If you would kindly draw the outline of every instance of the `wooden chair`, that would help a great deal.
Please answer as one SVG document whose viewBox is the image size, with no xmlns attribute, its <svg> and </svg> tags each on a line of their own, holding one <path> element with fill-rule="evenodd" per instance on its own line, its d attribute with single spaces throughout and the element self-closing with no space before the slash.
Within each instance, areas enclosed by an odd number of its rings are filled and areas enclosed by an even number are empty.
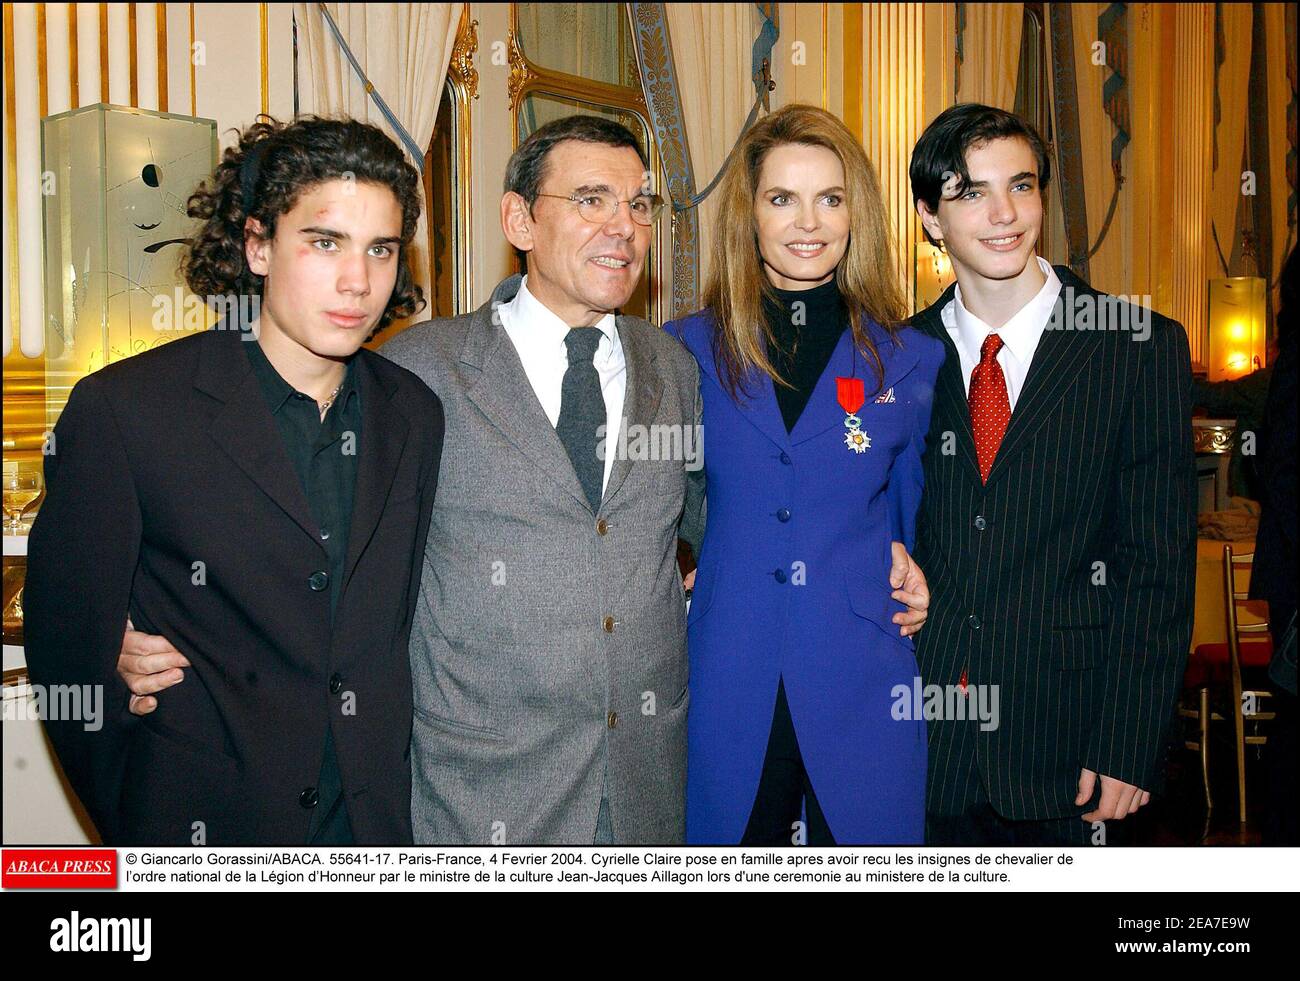
<svg viewBox="0 0 1300 981">
<path fill-rule="evenodd" d="M 1184 681 L 1185 703 L 1179 710 L 1180 717 L 1197 720 L 1197 738 L 1185 740 L 1185 748 L 1199 752 L 1207 809 L 1205 829 L 1207 833 L 1213 804 L 1209 768 L 1209 737 L 1211 721 L 1225 721 L 1227 714 L 1233 717 L 1240 825 L 1247 822 L 1247 799 L 1245 769 L 1245 750 L 1247 745 L 1262 746 L 1267 739 L 1259 724 L 1275 719 L 1275 713 L 1258 709 L 1259 703 L 1273 694 L 1269 691 L 1245 688 L 1242 669 L 1266 669 L 1272 654 L 1272 644 L 1267 621 L 1241 624 L 1238 610 L 1247 604 L 1247 591 L 1237 589 L 1237 574 L 1252 567 L 1254 554 L 1234 555 L 1232 544 L 1225 544 L 1223 554 L 1224 592 L 1227 642 L 1198 645 L 1190 658 Z M 1263 635 L 1263 640 L 1243 640 L 1242 636 Z M 1186 704 L 1192 692 L 1196 694 L 1194 706 Z"/>
</svg>

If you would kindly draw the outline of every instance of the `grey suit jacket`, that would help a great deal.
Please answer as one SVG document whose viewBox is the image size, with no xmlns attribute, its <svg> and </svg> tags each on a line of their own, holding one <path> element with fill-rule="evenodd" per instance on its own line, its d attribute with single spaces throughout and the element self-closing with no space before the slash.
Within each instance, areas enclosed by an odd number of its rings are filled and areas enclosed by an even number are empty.
<svg viewBox="0 0 1300 981">
<path fill-rule="evenodd" d="M 684 839 L 687 691 L 684 596 L 675 558 L 678 534 L 698 550 L 705 515 L 701 460 L 663 459 L 653 439 L 637 441 L 639 426 L 656 433 L 697 433 L 702 411 L 696 361 L 675 339 L 640 319 L 619 315 L 615 321 L 627 360 L 626 418 L 628 451 L 615 461 L 600 509 L 593 513 L 562 443 L 535 396 L 515 349 L 494 314 L 494 305 L 512 300 L 521 282 L 517 275 L 498 285 L 490 302 L 472 314 L 416 325 L 384 345 L 383 354 L 416 374 L 440 396 L 446 413 L 446 436 L 411 643 L 415 714 L 411 755 L 413 832 L 416 843 L 591 844 L 605 785 L 616 843 L 679 843 Z"/>
</svg>

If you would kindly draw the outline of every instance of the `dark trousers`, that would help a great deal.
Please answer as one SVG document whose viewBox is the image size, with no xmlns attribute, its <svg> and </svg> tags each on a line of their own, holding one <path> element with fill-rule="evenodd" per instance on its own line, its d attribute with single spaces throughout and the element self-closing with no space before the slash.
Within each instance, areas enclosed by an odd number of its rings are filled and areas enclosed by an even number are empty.
<svg viewBox="0 0 1300 981">
<path fill-rule="evenodd" d="M 1274 682 L 1270 687 L 1275 691 L 1274 705 L 1264 707 L 1276 710 L 1277 718 L 1264 729 L 1268 739 L 1263 749 L 1267 783 L 1267 806 L 1262 827 L 1262 845 L 1300 845 L 1300 809 L 1297 804 L 1297 758 L 1300 753 L 1297 742 L 1297 713 L 1300 708 L 1295 697 Z M 1295 606 L 1270 602 L 1270 623 L 1275 649 L 1279 649 L 1283 634 L 1295 611 Z"/>
<path fill-rule="evenodd" d="M 999 846 L 1079 846 L 1132 844 L 1132 828 L 1136 815 L 1129 815 L 1124 821 L 1090 822 L 1075 816 L 1037 820 L 1011 820 L 998 813 L 984 795 L 959 814 L 939 814 L 926 810 L 926 845 Z M 1095 810 L 1101 799 L 1101 782 L 1099 776 L 1087 811 Z M 971 780 L 983 790 L 982 783 L 977 775 L 971 774 Z"/>
<path fill-rule="evenodd" d="M 761 846 L 780 846 L 794 844 L 795 824 L 803 820 L 806 805 L 806 840 L 809 845 L 834 845 L 834 840 L 803 764 L 782 680 L 778 687 L 776 705 L 762 772 L 752 811 L 741 844 Z"/>
<path fill-rule="evenodd" d="M 1094 825 L 1075 816 L 1043 820 L 1010 820 L 1001 816 L 986 800 L 972 805 L 963 813 L 955 815 L 926 814 L 926 843 L 930 845 L 1033 846 L 1076 846 L 1093 845 Z M 1125 837 L 1117 826 L 1123 822 L 1100 822 L 1105 835 L 1095 843 L 1122 844 Z"/>
<path fill-rule="evenodd" d="M 1297 697 L 1279 690 L 1274 698 L 1277 718 L 1267 732 L 1267 741 L 1263 749 L 1266 764 L 1268 805 L 1262 825 L 1262 845 L 1300 845 L 1300 822 L 1297 818 L 1297 756 L 1300 752 L 1297 742 Z"/>
</svg>

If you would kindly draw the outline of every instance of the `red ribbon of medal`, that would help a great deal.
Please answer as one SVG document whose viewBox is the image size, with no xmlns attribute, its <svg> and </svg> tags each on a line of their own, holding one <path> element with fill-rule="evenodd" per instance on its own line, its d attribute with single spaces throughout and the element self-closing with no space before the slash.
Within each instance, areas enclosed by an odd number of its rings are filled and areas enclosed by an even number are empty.
<svg viewBox="0 0 1300 981">
<path fill-rule="evenodd" d="M 854 377 L 836 377 L 838 402 L 848 415 L 852 416 L 862 407 L 865 401 L 864 383 L 862 379 Z"/>
<path fill-rule="evenodd" d="M 846 429 L 845 445 L 856 454 L 861 454 L 871 447 L 870 437 L 860 429 L 862 422 L 856 413 L 865 403 L 864 383 L 862 379 L 855 377 L 837 377 L 837 397 L 840 405 L 847 413 L 844 425 Z"/>
</svg>

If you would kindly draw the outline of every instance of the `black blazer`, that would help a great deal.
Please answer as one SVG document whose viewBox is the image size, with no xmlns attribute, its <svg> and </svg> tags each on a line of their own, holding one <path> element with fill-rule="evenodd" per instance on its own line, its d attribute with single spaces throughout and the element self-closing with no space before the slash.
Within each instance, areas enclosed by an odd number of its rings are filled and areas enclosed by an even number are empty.
<svg viewBox="0 0 1300 981">
<path fill-rule="evenodd" d="M 1279 347 L 1268 390 L 1263 429 L 1260 441 L 1260 464 L 1263 498 L 1249 595 L 1268 600 L 1271 633 L 1278 642 L 1270 664 L 1269 679 L 1294 696 L 1297 673 L 1295 645 L 1284 646 L 1280 643 L 1297 606 L 1297 319 L 1300 315 L 1296 302 L 1300 257 L 1294 249 L 1282 272 L 1282 305 L 1275 320 Z"/>
<path fill-rule="evenodd" d="M 329 593 L 316 575 L 329 567 L 309 507 L 236 330 L 214 330 L 176 341 L 102 369 L 77 383 L 56 427 L 45 468 L 48 493 L 30 534 L 25 597 L 25 642 L 30 677 L 38 685 L 103 686 L 103 726 L 95 731 L 76 719 L 47 720 L 47 730 L 71 783 L 107 844 L 304 844 L 308 836 L 310 789 L 318 783 L 327 726 L 332 728 L 352 828 L 358 845 L 411 842 L 409 750 L 413 714 L 408 642 L 444 435 L 442 403 L 414 374 L 363 348 L 356 357 L 364 421 L 345 578 L 332 631 Z M 156 711 L 140 718 L 127 712 L 129 693 L 115 671 L 128 612 L 136 628 L 164 636 L 193 663 L 182 682 L 160 694 Z"/>
<path fill-rule="evenodd" d="M 1270 621 L 1276 635 L 1287 628 L 1275 615 L 1274 606 L 1284 615 L 1297 606 L 1297 455 L 1297 350 L 1300 313 L 1295 295 L 1300 287 L 1300 251 L 1293 251 L 1282 272 L 1282 304 L 1276 315 L 1278 354 L 1270 380 L 1260 442 L 1260 469 L 1263 487 L 1263 498 L 1251 584 L 1251 595 L 1270 602 Z"/>
<path fill-rule="evenodd" d="M 1073 803 L 1082 766 L 1150 790 L 1160 786 L 1163 750 L 1190 642 L 1195 570 L 1196 508 L 1190 357 L 1183 327 L 1148 311 L 1149 338 L 1121 328 L 1121 316 L 1138 310 L 1093 290 L 1064 267 L 1056 267 L 1064 299 L 1083 298 L 1099 311 L 1090 329 L 1044 331 L 986 486 L 980 480 L 960 359 L 939 315 L 955 289 L 913 319 L 915 326 L 944 342 L 948 354 L 939 376 L 929 436 L 915 557 L 927 575 L 933 596 L 928 623 L 918 636 L 917 655 L 924 683 L 955 686 L 967 666 L 971 685 L 998 686 L 1000 724 L 989 732 L 970 722 L 930 720 L 927 807 L 936 814 L 959 813 L 986 793 L 993 807 L 1008 819 L 1047 819 L 1084 813 Z"/>
</svg>

